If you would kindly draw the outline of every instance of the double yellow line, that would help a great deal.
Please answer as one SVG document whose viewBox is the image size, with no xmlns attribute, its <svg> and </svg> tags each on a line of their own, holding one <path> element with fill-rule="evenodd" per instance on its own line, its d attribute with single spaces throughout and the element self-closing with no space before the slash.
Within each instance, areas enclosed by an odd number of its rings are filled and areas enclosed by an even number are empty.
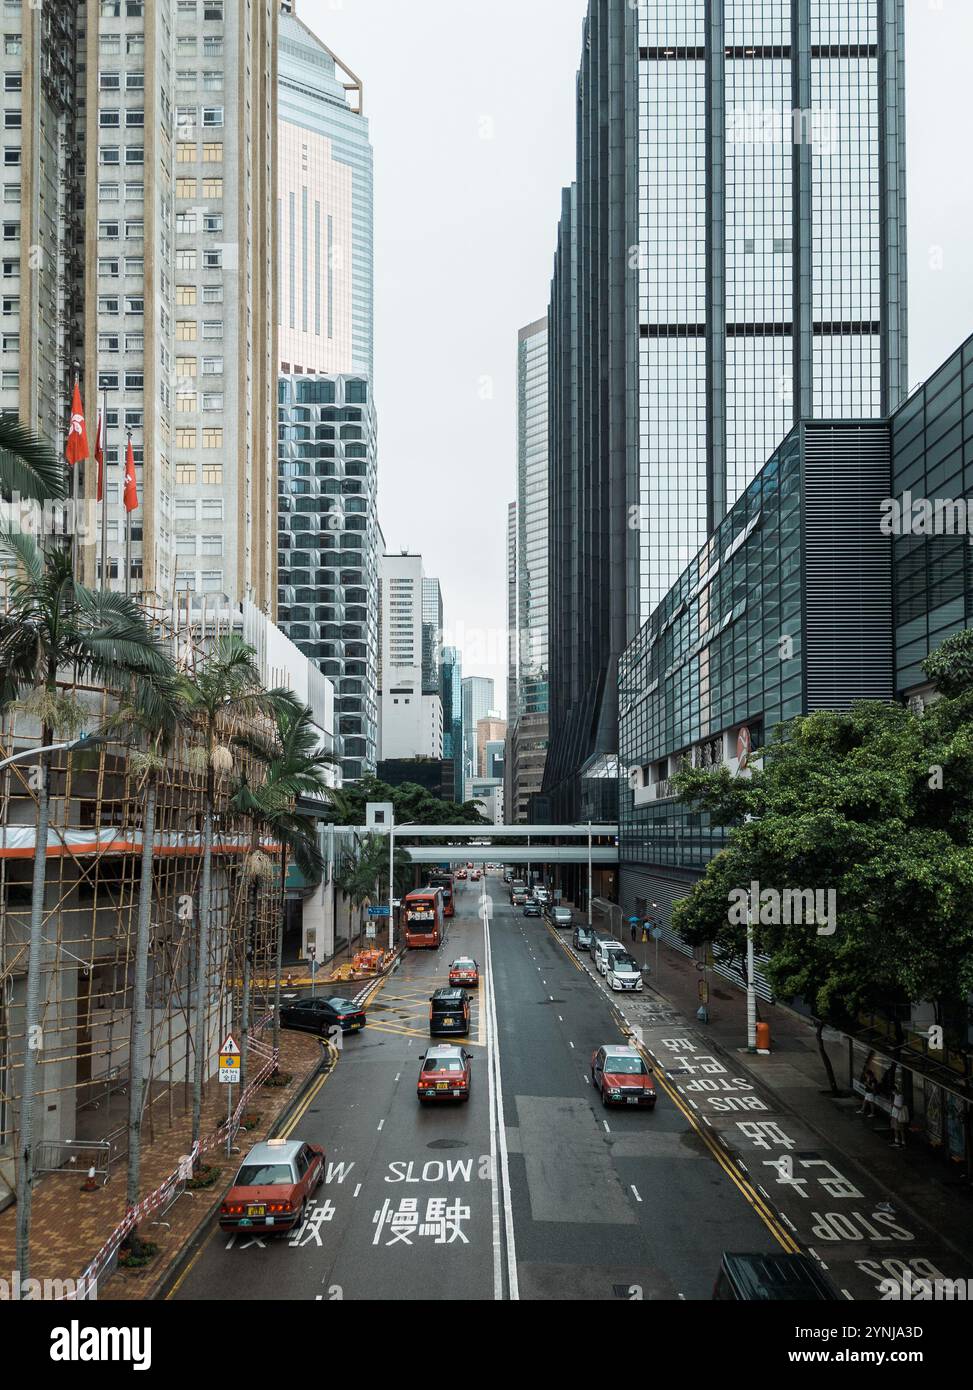
<svg viewBox="0 0 973 1390">
<path fill-rule="evenodd" d="M 800 1246 L 751 1182 L 741 1173 L 727 1154 L 665 1075 L 659 1062 L 642 1043 L 638 1042 L 636 1046 L 645 1061 L 652 1069 L 657 1083 L 688 1122 L 693 1130 L 702 1140 L 709 1152 L 786 1252 L 790 1254 L 802 1253 Z M 586 973 L 560 935 L 546 922 L 547 928 L 579 973 Z M 631 1040 L 632 1035 L 619 1025 L 620 1031 Z"/>
</svg>

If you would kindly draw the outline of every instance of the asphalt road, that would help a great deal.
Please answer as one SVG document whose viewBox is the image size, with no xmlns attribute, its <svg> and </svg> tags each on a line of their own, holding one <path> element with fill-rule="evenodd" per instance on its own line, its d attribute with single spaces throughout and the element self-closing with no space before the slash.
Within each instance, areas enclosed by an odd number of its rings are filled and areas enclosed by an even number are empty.
<svg viewBox="0 0 973 1390">
<path fill-rule="evenodd" d="M 677 1299 L 709 1299 L 723 1249 L 771 1250 L 775 1240 L 744 1192 L 724 1172 L 681 1110 L 663 1093 L 654 1111 L 605 1110 L 589 1082 L 590 1057 L 597 1045 L 622 1039 L 617 1013 L 541 920 L 511 909 L 500 876 L 491 873 L 485 886 L 493 901 L 485 924 L 478 916 L 481 884 L 457 884 L 457 909 L 446 944 L 436 953 L 412 952 L 370 1003 L 365 1032 L 346 1039 L 340 1062 L 293 1126 L 292 1136 L 324 1145 L 329 1175 L 305 1228 L 290 1238 L 226 1235 L 214 1225 L 171 1293 L 173 1299 Z M 428 1040 L 428 998 L 445 980 L 451 958 L 473 954 L 482 968 L 468 1045 L 474 1056 L 471 1102 L 421 1108 L 416 1098 L 416 1077 Z"/>
</svg>

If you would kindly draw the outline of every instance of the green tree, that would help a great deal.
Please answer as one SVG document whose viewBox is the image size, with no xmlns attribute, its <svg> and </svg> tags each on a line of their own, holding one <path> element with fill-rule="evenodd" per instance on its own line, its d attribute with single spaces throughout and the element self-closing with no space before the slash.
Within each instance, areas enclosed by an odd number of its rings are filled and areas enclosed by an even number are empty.
<svg viewBox="0 0 973 1390">
<path fill-rule="evenodd" d="M 260 883 L 273 875 L 267 857 L 260 848 L 262 835 L 278 844 L 279 895 L 276 908 L 273 1047 L 279 1049 L 279 1018 L 288 858 L 293 858 L 309 886 L 319 883 L 325 869 L 317 838 L 317 817 L 298 810 L 298 798 L 329 798 L 333 794 L 327 780 L 328 770 L 339 763 L 338 757 L 321 746 L 321 737 L 310 710 L 294 700 L 277 702 L 275 739 L 271 742 L 249 735 L 235 740 L 250 750 L 267 768 L 265 783 L 252 787 L 244 778 L 233 801 L 234 808 L 249 816 L 253 827 L 248 864 L 248 930 L 244 948 L 242 1005 L 241 1090 L 245 1081 L 248 1058 L 251 970 L 256 933 Z"/>
<path fill-rule="evenodd" d="M 0 616 L 0 709 L 18 708 L 40 721 L 40 749 L 50 748 L 56 737 L 73 736 L 83 726 L 88 711 L 74 698 L 58 690 L 59 674 L 72 670 L 76 681 L 93 677 L 112 689 L 124 686 L 130 677 L 164 677 L 170 668 L 169 657 L 160 649 L 136 603 L 122 594 L 91 591 L 76 581 L 67 552 L 53 550 L 45 556 L 28 535 L 0 535 L 0 546 L 19 567 L 10 584 L 8 610 Z M 37 805 L 25 1013 L 25 1040 L 19 1133 L 17 1267 L 27 1278 L 33 1171 L 33 1118 L 36 1084 L 37 1050 L 32 1044 L 42 1017 L 40 993 L 48 838 L 50 815 L 49 787 L 50 753 L 40 752 L 36 771 Z"/>
<path fill-rule="evenodd" d="M 37 501 L 60 500 L 66 496 L 65 463 L 56 450 L 18 421 L 6 416 L 0 416 L 0 493 L 5 501 L 11 501 L 16 496 Z"/>
<path fill-rule="evenodd" d="M 938 666 L 955 697 L 938 701 L 921 716 L 896 705 L 861 703 L 847 713 L 818 712 L 781 728 L 749 778 L 687 770 L 676 781 L 686 802 L 728 829 L 726 848 L 711 861 L 704 877 L 674 911 L 674 923 L 688 943 L 712 942 L 734 957 L 746 952 L 746 914 L 730 910 L 751 882 L 779 894 L 808 890 L 834 894 L 834 930 L 797 912 L 793 921 L 775 921 L 775 899 L 755 904 L 755 946 L 769 955 L 768 976 L 781 997 L 802 996 L 818 1020 L 819 1047 L 828 1066 L 821 1034 L 825 1021 L 848 1027 L 860 1012 L 881 1009 L 893 1012 L 915 1000 L 933 1000 L 939 1013 L 952 1011 L 973 987 L 973 724 L 973 697 L 958 673 L 966 659 L 965 643 L 939 655 Z"/>
<path fill-rule="evenodd" d="M 476 802 L 456 803 L 439 799 L 422 786 L 410 783 L 394 787 L 381 782 L 376 777 L 366 777 L 348 787 L 342 788 L 339 795 L 335 797 L 330 818 L 339 825 L 364 826 L 366 817 L 366 807 L 369 802 L 392 802 L 397 824 L 446 825 L 458 824 L 471 825 L 489 824 Z"/>
<path fill-rule="evenodd" d="M 186 681 L 172 669 L 162 674 L 136 677 L 101 727 L 106 736 L 129 746 L 129 770 L 142 780 L 144 791 L 142 826 L 142 842 L 131 1031 L 126 1207 L 130 1210 L 139 1201 L 142 1120 L 146 1096 L 147 1016 L 147 973 L 154 885 L 153 869 L 159 784 L 187 709 Z M 139 1242 L 137 1228 L 130 1236 L 130 1246 L 138 1252 Z"/>
<path fill-rule="evenodd" d="M 196 762 L 204 777 L 202 855 L 198 911 L 197 970 L 195 1008 L 192 1144 L 197 1144 L 201 1134 L 203 1080 L 206 1056 L 206 1028 L 211 930 L 211 887 L 214 814 L 217 782 L 232 771 L 233 757 L 229 744 L 229 724 L 235 719 L 247 723 L 263 718 L 272 724 L 281 705 L 293 705 L 293 697 L 288 690 L 264 690 L 253 649 L 237 634 L 231 634 L 217 641 L 187 685 L 187 719 L 195 730 L 198 741 Z"/>
</svg>

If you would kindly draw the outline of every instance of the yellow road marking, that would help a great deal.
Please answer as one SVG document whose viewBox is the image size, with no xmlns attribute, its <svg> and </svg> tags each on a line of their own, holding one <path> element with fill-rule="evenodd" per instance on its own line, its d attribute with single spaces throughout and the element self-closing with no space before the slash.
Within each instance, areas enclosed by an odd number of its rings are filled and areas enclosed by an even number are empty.
<svg viewBox="0 0 973 1390">
<path fill-rule="evenodd" d="M 704 1143 L 711 1154 L 787 1253 L 800 1253 L 801 1248 L 778 1219 L 750 1181 L 733 1165 L 732 1161 L 668 1080 L 663 1074 L 662 1065 L 646 1046 L 639 1044 L 639 1050 L 648 1064 L 653 1068 L 655 1079 Z M 547 923 L 548 930 L 580 973 L 587 973 L 559 934 Z M 622 1035 L 630 1038 L 631 1034 L 619 1025 Z"/>
</svg>

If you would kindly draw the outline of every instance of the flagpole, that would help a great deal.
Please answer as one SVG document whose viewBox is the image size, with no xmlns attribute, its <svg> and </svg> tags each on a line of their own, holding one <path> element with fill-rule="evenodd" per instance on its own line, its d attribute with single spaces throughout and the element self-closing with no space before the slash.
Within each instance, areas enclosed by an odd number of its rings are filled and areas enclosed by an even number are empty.
<svg viewBox="0 0 973 1390">
<path fill-rule="evenodd" d="M 130 597 L 131 591 L 131 578 L 132 514 L 126 505 L 125 571 L 125 594 Z M 131 446 L 132 429 L 127 429 L 127 445 Z M 127 460 L 128 454 L 126 454 L 126 473 L 128 468 Z M 134 463 L 133 465 L 133 477 L 134 475 Z"/>
<path fill-rule="evenodd" d="M 101 587 L 104 592 L 110 589 L 107 545 L 108 527 L 107 522 L 108 500 L 108 476 L 107 472 L 108 458 L 108 390 L 107 385 L 104 389 L 102 420 L 102 440 L 101 489 L 102 495 L 101 532 L 102 582 Z"/>
</svg>

